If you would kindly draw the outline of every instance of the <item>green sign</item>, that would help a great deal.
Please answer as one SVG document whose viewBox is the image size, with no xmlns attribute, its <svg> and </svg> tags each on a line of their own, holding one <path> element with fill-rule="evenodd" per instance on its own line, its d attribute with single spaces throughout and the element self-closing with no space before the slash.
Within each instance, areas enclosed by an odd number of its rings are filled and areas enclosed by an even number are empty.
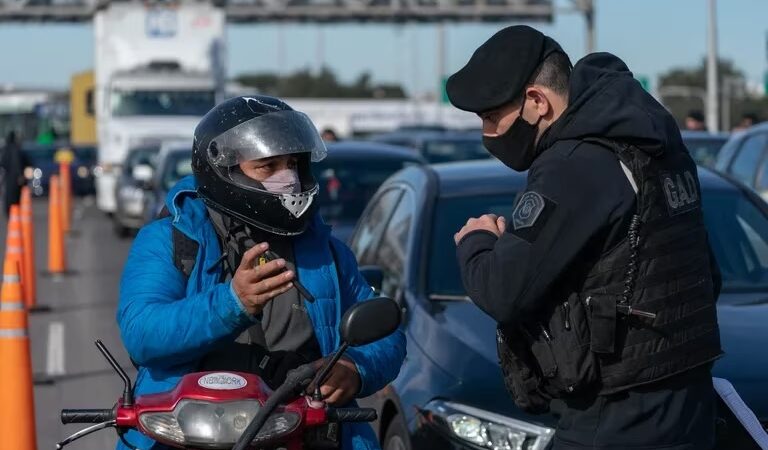
<svg viewBox="0 0 768 450">
<path fill-rule="evenodd" d="M 635 78 L 647 92 L 650 92 L 651 87 L 650 85 L 650 81 L 649 77 L 642 75 L 635 75 Z"/>
<path fill-rule="evenodd" d="M 767 71 L 764 76 L 764 96 L 767 97 L 768 97 L 768 71 Z"/>
</svg>

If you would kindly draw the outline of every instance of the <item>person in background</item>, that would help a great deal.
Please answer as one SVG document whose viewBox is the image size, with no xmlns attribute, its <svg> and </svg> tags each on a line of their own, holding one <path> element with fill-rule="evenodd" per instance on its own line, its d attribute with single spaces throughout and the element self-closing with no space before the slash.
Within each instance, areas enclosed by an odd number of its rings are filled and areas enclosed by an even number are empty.
<svg viewBox="0 0 768 450">
<path fill-rule="evenodd" d="M 738 124 L 731 130 L 735 132 L 738 131 L 743 131 L 760 122 L 760 121 L 756 114 L 752 113 L 747 113 L 742 115 L 742 117 Z"/>
<path fill-rule="evenodd" d="M 707 131 L 706 123 L 705 122 L 705 118 L 702 112 L 697 110 L 691 110 L 688 114 L 685 120 L 685 129 L 693 131 Z"/>
<path fill-rule="evenodd" d="M 6 215 L 9 213 L 10 206 L 19 202 L 20 198 L 21 190 L 25 182 L 22 169 L 21 151 L 16 133 L 11 130 L 6 139 L 5 146 L 2 157 L 2 166 L 4 170 L 5 189 L 4 196 L 4 204 Z"/>
<path fill-rule="evenodd" d="M 337 135 L 333 129 L 331 128 L 327 128 L 322 131 L 321 136 L 322 140 L 326 142 L 337 142 L 339 139 Z"/>
</svg>

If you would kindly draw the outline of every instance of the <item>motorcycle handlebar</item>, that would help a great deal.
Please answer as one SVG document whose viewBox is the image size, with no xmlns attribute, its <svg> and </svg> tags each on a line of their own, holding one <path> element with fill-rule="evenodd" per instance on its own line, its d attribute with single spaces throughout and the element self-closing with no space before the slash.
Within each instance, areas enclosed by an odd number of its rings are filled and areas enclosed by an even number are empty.
<svg viewBox="0 0 768 450">
<path fill-rule="evenodd" d="M 61 420 L 62 424 L 83 423 L 98 423 L 107 422 L 115 419 L 115 415 L 113 409 L 66 409 L 61 411 Z"/>
<path fill-rule="evenodd" d="M 327 417 L 330 422 L 371 422 L 377 420 L 377 411 L 372 408 L 328 408 L 326 412 Z"/>
</svg>

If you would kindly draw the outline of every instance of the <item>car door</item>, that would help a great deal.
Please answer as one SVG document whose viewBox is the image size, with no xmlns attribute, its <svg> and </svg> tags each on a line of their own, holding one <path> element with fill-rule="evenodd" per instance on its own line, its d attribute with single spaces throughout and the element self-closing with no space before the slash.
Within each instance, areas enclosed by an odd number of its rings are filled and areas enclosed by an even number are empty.
<svg viewBox="0 0 768 450">
<path fill-rule="evenodd" d="M 750 187 L 757 190 L 758 168 L 762 165 L 761 163 L 765 160 L 766 150 L 768 146 L 768 133 L 756 133 L 744 138 L 734 158 L 728 168 L 727 173 L 732 177 Z"/>
<path fill-rule="evenodd" d="M 405 189 L 402 194 L 381 236 L 380 242 L 373 255 L 371 263 L 382 269 L 382 279 L 381 294 L 402 303 L 402 294 L 404 290 L 406 267 L 411 240 L 411 233 L 415 216 L 415 196 L 409 189 Z"/>
<path fill-rule="evenodd" d="M 386 227 L 403 193 L 402 187 L 395 187 L 384 188 L 376 195 L 371 200 L 359 221 L 350 243 L 350 247 L 355 255 L 360 266 L 366 266 L 375 265 L 375 255 Z"/>
<path fill-rule="evenodd" d="M 748 143 L 758 149 L 762 148 L 762 156 L 761 161 L 757 169 L 755 182 L 753 186 L 754 190 L 765 200 L 768 201 L 768 133 L 761 133 L 750 137 L 745 140 L 745 145 L 749 139 L 755 138 Z"/>
</svg>

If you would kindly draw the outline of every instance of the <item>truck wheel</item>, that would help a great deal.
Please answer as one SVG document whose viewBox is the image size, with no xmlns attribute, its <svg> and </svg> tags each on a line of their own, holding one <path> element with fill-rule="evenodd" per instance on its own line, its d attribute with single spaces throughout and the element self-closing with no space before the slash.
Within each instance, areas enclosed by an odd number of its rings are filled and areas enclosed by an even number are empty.
<svg viewBox="0 0 768 450">
<path fill-rule="evenodd" d="M 409 433 L 406 426 L 404 424 L 401 415 L 399 414 L 392 418 L 392 420 L 388 426 L 382 446 L 383 450 L 411 450 L 410 439 Z"/>
</svg>

